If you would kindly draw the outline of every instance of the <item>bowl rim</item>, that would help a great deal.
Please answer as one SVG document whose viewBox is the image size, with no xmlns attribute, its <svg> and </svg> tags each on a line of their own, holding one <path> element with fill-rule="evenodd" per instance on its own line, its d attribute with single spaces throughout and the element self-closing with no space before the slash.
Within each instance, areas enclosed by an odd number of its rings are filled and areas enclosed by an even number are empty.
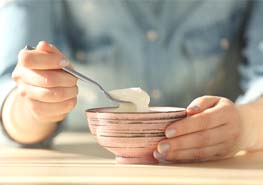
<svg viewBox="0 0 263 185">
<path fill-rule="evenodd" d="M 104 111 L 98 111 L 101 110 L 106 109 L 110 109 L 119 108 L 117 107 L 100 107 L 88 109 L 85 110 L 86 113 L 101 113 L 118 114 L 149 114 L 166 113 L 175 113 L 184 112 L 186 115 L 186 109 L 181 107 L 161 106 L 163 107 L 158 106 L 155 106 L 151 107 L 148 108 L 152 108 L 172 108 L 170 109 L 178 108 L 178 110 L 170 111 L 158 111 L 142 112 L 120 112 Z"/>
</svg>

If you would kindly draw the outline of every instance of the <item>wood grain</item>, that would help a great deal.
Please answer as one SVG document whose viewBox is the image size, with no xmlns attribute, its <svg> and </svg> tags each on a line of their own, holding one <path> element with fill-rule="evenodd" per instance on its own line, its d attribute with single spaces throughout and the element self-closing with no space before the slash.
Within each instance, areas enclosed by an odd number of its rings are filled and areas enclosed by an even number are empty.
<svg viewBox="0 0 263 185">
<path fill-rule="evenodd" d="M 212 162 L 189 164 L 171 164 L 149 165 L 119 165 L 115 164 L 114 157 L 111 153 L 100 147 L 92 137 L 86 133 L 62 133 L 55 141 L 54 148 L 50 150 L 38 149 L 29 149 L 11 148 L 5 147 L 0 149 L 0 184 L 69 184 L 160 184 L 187 185 L 191 184 L 196 185 L 216 185 L 220 184 L 235 185 L 263 185 L 263 152 L 259 152 L 243 155 L 239 155 L 232 159 Z"/>
</svg>

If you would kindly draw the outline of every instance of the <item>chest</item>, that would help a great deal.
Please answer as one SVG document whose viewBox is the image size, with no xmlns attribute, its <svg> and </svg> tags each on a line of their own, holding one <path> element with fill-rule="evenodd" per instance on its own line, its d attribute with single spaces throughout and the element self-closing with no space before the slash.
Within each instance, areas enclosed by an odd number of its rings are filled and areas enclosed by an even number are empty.
<svg viewBox="0 0 263 185">
<path fill-rule="evenodd" d="M 151 1 L 133 0 L 134 1 L 102 0 L 78 0 L 74 1 L 67 1 L 68 21 L 68 30 L 71 34 L 74 45 L 76 60 L 90 65 L 89 69 L 95 69 L 88 73 L 95 75 L 101 70 L 109 70 L 107 77 L 107 81 L 110 87 L 118 87 L 140 86 L 150 92 L 156 92 L 156 87 L 163 97 L 169 97 L 169 103 L 176 94 L 177 101 L 185 102 L 198 94 L 204 94 L 204 91 L 211 92 L 210 89 L 217 89 L 212 92 L 218 92 L 217 86 L 222 82 L 221 77 L 226 66 L 224 63 L 229 61 L 225 59 L 228 53 L 235 50 L 231 50 L 242 28 L 242 23 L 245 19 L 246 1 L 223 0 L 219 1 L 185 1 L 181 0 L 167 1 L 166 0 L 160 1 L 155 0 Z M 94 78 L 105 80 L 104 76 Z M 118 78 L 115 74 L 116 73 L 123 78 Z"/>
</svg>

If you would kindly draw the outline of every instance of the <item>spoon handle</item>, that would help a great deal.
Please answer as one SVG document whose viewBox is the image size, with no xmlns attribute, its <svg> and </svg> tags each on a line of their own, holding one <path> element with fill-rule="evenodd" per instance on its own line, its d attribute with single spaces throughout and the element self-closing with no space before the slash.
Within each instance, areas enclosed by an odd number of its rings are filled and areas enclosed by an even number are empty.
<svg viewBox="0 0 263 185">
<path fill-rule="evenodd" d="M 88 77 L 78 72 L 73 69 L 66 66 L 67 67 L 62 67 L 62 71 L 63 70 L 68 73 L 81 80 L 87 83 L 91 83 L 90 82 L 96 85 L 108 98 L 114 101 L 127 103 L 127 101 L 123 101 L 115 98 L 110 95 L 99 83 Z M 31 46 L 27 45 L 26 45 L 25 49 L 30 50 L 34 50 L 35 48 Z"/>
<path fill-rule="evenodd" d="M 99 87 L 100 90 L 109 98 L 114 101 L 123 102 L 123 101 L 113 98 L 101 85 L 92 79 L 78 72 L 71 68 L 67 67 L 63 67 L 62 69 L 72 75 L 83 81 L 87 83 L 91 82 L 92 83 Z"/>
</svg>

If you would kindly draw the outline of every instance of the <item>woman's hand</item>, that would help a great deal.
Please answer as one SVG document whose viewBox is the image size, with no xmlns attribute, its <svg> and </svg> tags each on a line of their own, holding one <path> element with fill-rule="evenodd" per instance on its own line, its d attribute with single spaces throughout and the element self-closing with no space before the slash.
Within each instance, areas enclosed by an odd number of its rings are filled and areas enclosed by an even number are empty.
<svg viewBox="0 0 263 185">
<path fill-rule="evenodd" d="M 235 104 L 229 100 L 225 98 L 213 96 L 204 96 L 196 99 L 188 106 L 187 111 L 188 116 L 184 119 L 175 122 L 169 126 L 167 128 L 165 132 L 167 139 L 161 141 L 158 145 L 157 150 L 153 153 L 156 159 L 174 162 L 187 162 L 204 161 L 221 159 L 233 156 L 237 151 L 238 140 L 241 132 L 240 125 L 241 119 Z"/>
<path fill-rule="evenodd" d="M 62 121 L 68 112 L 72 110 L 76 103 L 78 89 L 76 83 L 77 83 L 77 79 L 71 75 L 61 70 L 61 68 L 69 64 L 61 52 L 53 46 L 43 41 L 38 44 L 35 50 L 20 50 L 18 63 L 12 75 L 17 84 L 17 89 L 19 96 L 23 97 L 24 102 L 27 109 L 38 122 L 48 122 L 46 123 Z"/>
<path fill-rule="evenodd" d="M 12 138 L 21 143 L 36 143 L 45 140 L 57 127 L 56 123 L 64 119 L 67 114 L 73 109 L 76 103 L 78 90 L 77 85 L 77 79 L 71 75 L 61 70 L 62 67 L 70 65 L 61 52 L 53 46 L 42 40 L 37 46 L 35 50 L 21 50 L 18 57 L 18 63 L 12 75 L 13 79 L 16 81 L 17 87 L 7 98 L 3 107 L 3 124 L 5 129 Z"/>
</svg>

